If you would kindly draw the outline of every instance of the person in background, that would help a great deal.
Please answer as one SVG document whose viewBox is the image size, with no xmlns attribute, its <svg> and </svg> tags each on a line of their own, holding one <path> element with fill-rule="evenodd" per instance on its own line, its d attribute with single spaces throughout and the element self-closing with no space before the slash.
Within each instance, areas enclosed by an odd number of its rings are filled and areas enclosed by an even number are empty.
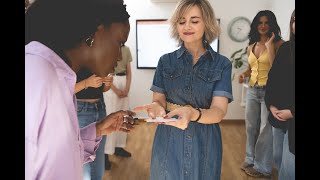
<svg viewBox="0 0 320 180">
<path fill-rule="evenodd" d="M 25 123 L 25 180 L 41 180 L 58 179 L 79 180 L 83 178 L 82 171 L 83 164 L 93 161 L 103 135 L 109 134 L 115 131 L 129 132 L 132 126 L 124 121 L 124 116 L 136 114 L 130 111 L 118 111 L 107 116 L 82 128 L 79 127 L 76 109 L 77 109 L 75 94 L 76 74 L 82 67 L 88 68 L 93 73 L 100 77 L 105 77 L 112 72 L 119 56 L 120 45 L 126 41 L 129 30 L 129 16 L 123 2 L 91 0 L 36 0 L 28 9 L 25 15 Z M 134 123 L 133 118 L 126 118 L 129 122 Z"/>
<path fill-rule="evenodd" d="M 77 82 L 75 88 L 75 92 L 77 99 L 77 112 L 79 123 L 80 128 L 84 127 L 90 124 L 98 121 L 106 116 L 106 112 L 104 100 L 102 97 L 104 92 L 109 90 L 113 81 L 113 77 L 109 75 L 106 77 L 100 77 L 92 73 L 89 69 L 85 68 L 81 68 L 77 73 Z M 106 138 L 106 136 L 102 136 L 102 139 L 98 148 L 96 151 L 96 157 L 94 161 L 89 163 L 85 164 L 83 168 L 83 180 L 102 180 L 104 173 L 105 168 L 104 165 L 105 164 L 104 157 L 104 149 Z"/>
<path fill-rule="evenodd" d="M 281 131 L 282 136 L 278 137 L 274 136 L 274 141 L 278 141 L 277 146 L 274 146 L 279 155 L 277 160 L 280 161 L 279 165 L 279 180 L 295 180 L 295 9 L 290 17 L 290 39 L 281 46 L 278 51 L 275 58 L 274 63 L 269 73 L 266 89 L 265 100 L 267 107 L 271 113 L 268 120 L 273 122 L 272 124 L 275 130 Z"/>
<path fill-rule="evenodd" d="M 104 100 L 106 104 L 107 114 L 115 112 L 122 109 L 129 109 L 129 100 L 128 95 L 130 88 L 132 76 L 131 68 L 131 64 L 132 58 L 130 50 L 127 46 L 123 45 L 121 48 L 121 55 L 114 72 L 115 76 L 114 75 L 114 80 L 111 86 L 111 90 L 103 93 Z M 119 132 L 115 132 L 108 135 L 107 138 L 104 149 L 105 157 L 105 170 L 111 170 L 111 164 L 108 157 L 108 153 L 110 155 L 115 154 L 116 156 L 127 157 L 131 157 L 131 153 L 122 148 L 126 147 L 127 133 Z"/>
<path fill-rule="evenodd" d="M 273 12 L 269 10 L 262 10 L 257 13 L 252 22 L 249 34 L 249 45 L 247 49 L 249 68 L 239 76 L 239 83 L 243 83 L 245 78 L 249 76 L 249 87 L 247 91 L 246 100 L 245 118 L 247 139 L 246 142 L 246 155 L 245 160 L 241 166 L 241 169 L 245 171 L 249 176 L 271 178 L 273 158 L 272 157 L 272 128 L 268 121 L 268 111 L 264 99 L 266 84 L 268 77 L 268 73 L 273 63 L 276 52 L 283 42 L 284 42 L 281 37 L 281 31 Z"/>
<path fill-rule="evenodd" d="M 217 22 L 213 9 L 208 0 L 182 0 L 177 3 L 176 8 L 170 20 L 171 25 L 172 35 L 179 43 L 181 47 L 177 50 L 163 55 L 160 59 L 156 70 L 151 89 L 153 92 L 153 99 L 151 104 L 134 108 L 134 111 L 138 111 L 147 110 L 149 116 L 153 118 L 158 117 L 168 118 L 177 117 L 177 121 L 160 123 L 157 127 L 155 135 L 152 149 L 151 172 L 150 179 L 155 180 L 159 180 L 210 179 L 219 180 L 221 175 L 222 151 L 222 142 L 219 124 L 226 114 L 228 105 L 233 99 L 232 92 L 231 77 L 232 65 L 229 59 L 213 50 L 210 43 L 218 37 L 220 32 L 220 28 Z"/>
</svg>

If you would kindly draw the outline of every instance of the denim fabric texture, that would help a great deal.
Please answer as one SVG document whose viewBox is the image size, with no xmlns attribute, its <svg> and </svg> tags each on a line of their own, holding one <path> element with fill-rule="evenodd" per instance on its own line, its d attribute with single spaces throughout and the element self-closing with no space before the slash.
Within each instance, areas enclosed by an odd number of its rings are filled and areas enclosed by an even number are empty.
<svg viewBox="0 0 320 180">
<path fill-rule="evenodd" d="M 278 179 L 281 180 L 295 180 L 295 155 L 293 154 L 289 151 L 288 137 L 288 133 L 287 131 L 284 137 L 283 148 L 283 152 L 281 165 L 279 173 L 279 175 Z"/>
<path fill-rule="evenodd" d="M 247 137 L 246 144 L 246 153 L 245 162 L 250 164 L 254 164 L 253 168 L 263 174 L 270 175 L 272 171 L 273 155 L 273 142 L 272 127 L 268 121 L 269 112 L 266 107 L 264 99 L 265 93 L 265 87 L 261 88 L 253 87 L 249 87 L 247 91 L 246 102 L 245 116 L 246 132 Z"/>
<path fill-rule="evenodd" d="M 284 136 L 286 132 L 285 130 L 278 128 L 272 127 L 273 137 L 273 159 L 274 163 L 273 163 L 275 167 L 278 171 L 279 172 L 281 165 L 283 149 Z"/>
<path fill-rule="evenodd" d="M 79 123 L 80 128 L 84 127 L 90 124 L 98 121 L 105 117 L 106 115 L 105 105 L 103 100 L 94 103 L 77 101 L 77 112 Z M 105 165 L 104 159 L 105 161 L 104 154 L 104 148 L 106 140 L 106 136 L 103 136 L 103 137 L 96 152 L 96 156 L 95 160 L 89 163 L 86 163 L 83 168 L 83 179 L 86 180 L 102 180 L 104 174 L 105 169 L 104 165 Z"/>
<path fill-rule="evenodd" d="M 191 121 L 186 129 L 182 130 L 172 126 L 158 125 L 155 135 L 152 152 L 151 169 L 151 174 L 150 179 L 155 180 L 205 180 L 209 179 L 220 180 L 222 156 L 222 145 L 220 128 L 218 123 L 214 124 L 203 124 Z M 190 105 L 196 108 L 206 109 L 210 108 L 213 96 L 222 96 L 228 98 L 229 102 L 233 101 L 231 81 L 231 74 L 232 66 L 230 61 L 225 57 L 215 52 L 210 46 L 193 67 L 192 62 L 192 56 L 183 45 L 180 49 L 162 56 L 159 61 L 151 89 L 152 91 L 162 93 L 166 95 L 166 101 L 180 105 Z"/>
</svg>

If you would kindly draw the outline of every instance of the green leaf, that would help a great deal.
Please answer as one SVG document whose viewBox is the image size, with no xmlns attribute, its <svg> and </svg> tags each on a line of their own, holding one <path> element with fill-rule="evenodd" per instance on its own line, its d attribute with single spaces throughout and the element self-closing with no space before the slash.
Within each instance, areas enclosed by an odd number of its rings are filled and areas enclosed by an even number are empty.
<svg viewBox="0 0 320 180">
<path fill-rule="evenodd" d="M 231 55 L 231 57 L 229 58 L 233 59 L 235 55 L 242 51 L 242 49 L 240 49 L 236 51 Z"/>
</svg>

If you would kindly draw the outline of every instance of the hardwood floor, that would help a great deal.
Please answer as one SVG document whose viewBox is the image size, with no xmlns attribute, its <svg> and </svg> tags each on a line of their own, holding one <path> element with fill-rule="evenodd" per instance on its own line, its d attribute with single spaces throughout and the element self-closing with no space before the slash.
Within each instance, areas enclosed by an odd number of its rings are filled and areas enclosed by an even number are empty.
<svg viewBox="0 0 320 180">
<path fill-rule="evenodd" d="M 132 153 L 132 157 L 128 158 L 123 158 L 112 155 L 109 156 L 112 166 L 110 171 L 106 171 L 102 180 L 149 180 L 150 176 L 149 170 L 151 159 L 151 152 L 154 134 L 157 125 L 156 124 L 139 121 L 139 125 L 136 125 L 134 130 L 128 134 L 126 150 Z M 221 180 L 254 180 L 258 179 L 246 175 L 240 168 L 240 166 L 244 159 L 245 155 L 245 142 L 246 140 L 245 125 L 243 120 L 236 121 L 232 120 L 226 120 L 221 123 L 220 124 L 222 136 L 223 150 Z M 272 180 L 278 180 L 274 172 L 272 176 Z"/>
</svg>

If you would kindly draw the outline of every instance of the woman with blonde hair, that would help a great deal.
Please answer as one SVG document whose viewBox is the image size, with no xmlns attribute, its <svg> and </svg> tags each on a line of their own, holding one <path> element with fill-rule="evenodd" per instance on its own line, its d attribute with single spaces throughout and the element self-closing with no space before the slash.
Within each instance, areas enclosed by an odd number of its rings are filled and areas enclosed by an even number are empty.
<svg viewBox="0 0 320 180">
<path fill-rule="evenodd" d="M 230 60 L 216 52 L 211 48 L 210 43 L 218 37 L 220 30 L 213 10 L 208 0 L 183 0 L 178 3 L 171 19 L 172 36 L 179 42 L 180 47 L 178 50 L 163 55 L 160 59 L 156 70 L 151 89 L 153 92 L 153 100 L 152 104 L 134 108 L 137 110 L 147 110 L 149 116 L 153 118 L 158 117 L 168 118 L 177 117 L 178 119 L 173 122 L 167 122 L 159 124 L 156 131 L 153 144 L 151 166 L 151 179 L 164 180 L 168 180 L 201 179 L 205 180 L 210 179 L 219 180 L 221 173 L 222 151 L 222 145 L 221 134 L 219 124 L 226 114 L 228 105 L 233 99 L 231 81 L 231 74 L 232 66 Z"/>
</svg>

